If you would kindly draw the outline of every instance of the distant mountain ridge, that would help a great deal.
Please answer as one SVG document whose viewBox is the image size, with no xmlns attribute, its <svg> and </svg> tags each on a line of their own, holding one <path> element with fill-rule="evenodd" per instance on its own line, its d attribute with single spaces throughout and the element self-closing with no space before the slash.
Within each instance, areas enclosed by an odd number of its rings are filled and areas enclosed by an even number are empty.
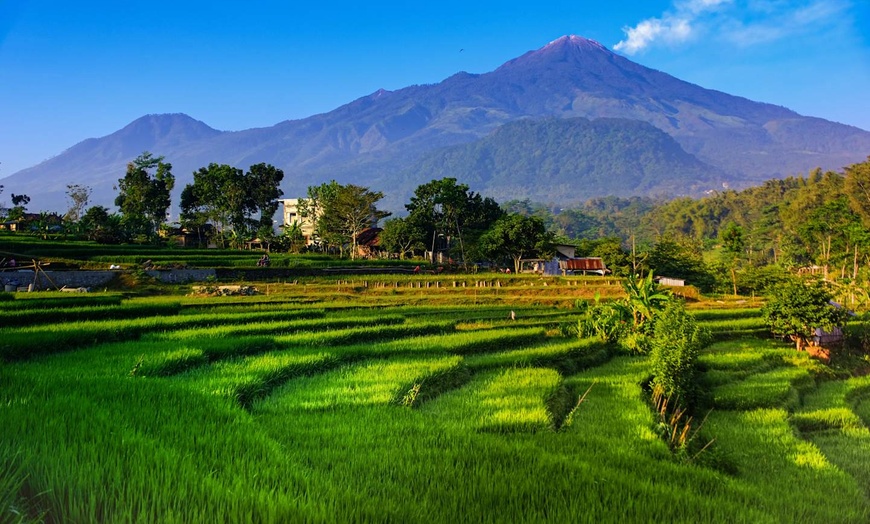
<svg viewBox="0 0 870 524">
<path fill-rule="evenodd" d="M 500 201 L 526 198 L 539 202 L 560 202 L 583 201 L 604 194 L 623 197 L 640 194 L 659 196 L 698 194 L 712 187 L 719 187 L 727 177 L 719 170 L 702 162 L 685 152 L 673 138 L 650 124 L 635 120 L 603 118 L 592 121 L 580 117 L 563 119 L 551 118 L 543 120 L 523 119 L 505 124 L 483 139 L 466 144 L 448 147 L 426 154 L 408 170 L 406 177 L 415 187 L 446 172 Z"/>
<path fill-rule="evenodd" d="M 379 90 L 329 112 L 268 127 L 232 132 L 218 131 L 186 115 L 148 115 L 103 138 L 85 140 L 53 158 L 1 180 L 8 190 L 32 196 L 31 208 L 63 209 L 66 184 L 75 183 L 93 186 L 93 202 L 106 205 L 114 199 L 114 187 L 126 164 L 146 149 L 171 161 L 178 191 L 191 180 L 191 172 L 214 161 L 244 168 L 259 162 L 272 163 L 286 172 L 284 187 L 287 196 L 302 195 L 308 186 L 332 179 L 366 185 L 384 191 L 397 211 L 416 181 L 414 169 L 435 151 L 484 139 L 504 125 L 519 120 L 576 119 L 619 119 L 645 122 L 670 136 L 695 161 L 670 167 L 679 185 L 666 181 L 630 185 L 641 193 L 651 187 L 676 187 L 689 194 L 727 184 L 739 187 L 772 178 L 805 173 L 816 167 L 833 170 L 864 159 L 870 152 L 870 132 L 816 118 L 804 117 L 788 109 L 705 89 L 635 63 L 590 40 L 571 34 L 507 62 L 492 72 L 481 74 L 458 73 L 437 84 L 411 86 L 394 91 Z M 470 185 L 475 190 L 520 197 L 541 191 L 518 183 L 522 180 L 540 180 L 536 173 L 514 174 L 506 181 L 501 173 L 478 173 Z M 470 168 L 427 171 L 429 177 L 454 176 Z M 625 184 L 598 188 L 613 194 L 624 194 Z M 703 177 L 697 172 L 697 165 L 711 166 Z M 649 138 L 649 129 L 636 127 L 635 131 Z M 626 171 L 631 158 L 619 170 Z M 569 191 L 557 192 L 569 199 Z"/>
</svg>

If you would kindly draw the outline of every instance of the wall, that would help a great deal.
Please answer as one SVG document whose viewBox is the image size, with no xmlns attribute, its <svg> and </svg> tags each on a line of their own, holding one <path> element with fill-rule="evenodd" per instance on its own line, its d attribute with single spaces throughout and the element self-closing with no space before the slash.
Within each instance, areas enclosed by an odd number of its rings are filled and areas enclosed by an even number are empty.
<svg viewBox="0 0 870 524">
<path fill-rule="evenodd" d="M 104 286 L 114 278 L 118 271 L 110 271 L 50 271 L 40 272 L 36 281 L 35 289 L 51 289 L 55 287 L 62 288 L 95 287 Z M 26 287 L 34 282 L 34 272 L 30 270 L 20 270 L 18 271 L 8 271 L 0 272 L 0 281 L 3 285 L 16 284 L 21 287 Z"/>
<path fill-rule="evenodd" d="M 105 271 L 50 271 L 40 272 L 36 281 L 35 289 L 42 290 L 65 287 L 70 288 L 95 288 L 107 285 L 120 271 L 103 270 Z M 166 283 L 184 283 L 200 281 L 204 281 L 208 278 L 217 276 L 214 269 L 181 269 L 179 270 L 159 270 L 145 271 L 148 275 Z M 7 285 L 15 285 L 19 287 L 25 287 L 34 282 L 34 274 L 32 270 L 0 271 L 0 292 Z"/>
</svg>

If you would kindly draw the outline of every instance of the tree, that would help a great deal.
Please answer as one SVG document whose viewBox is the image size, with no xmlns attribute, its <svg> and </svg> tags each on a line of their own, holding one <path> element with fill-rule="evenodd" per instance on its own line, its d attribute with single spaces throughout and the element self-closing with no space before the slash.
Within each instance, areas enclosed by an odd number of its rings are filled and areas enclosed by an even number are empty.
<svg viewBox="0 0 870 524">
<path fill-rule="evenodd" d="M 182 227 L 189 230 L 196 231 L 197 235 L 198 244 L 202 246 L 203 240 L 203 232 L 209 220 L 208 212 L 206 208 L 199 198 L 196 188 L 194 184 L 188 184 L 183 189 L 180 196 L 180 223 Z"/>
<path fill-rule="evenodd" d="M 481 250 L 489 256 L 495 259 L 508 258 L 512 260 L 515 272 L 519 273 L 521 266 L 521 259 L 533 256 L 544 256 L 552 253 L 553 245 L 553 234 L 547 231 L 542 220 L 538 217 L 515 214 L 510 214 L 499 219 L 480 237 Z"/>
<path fill-rule="evenodd" d="M 765 321 L 774 335 L 787 338 L 795 342 L 797 350 L 803 350 L 809 343 L 817 327 L 829 331 L 845 322 L 848 316 L 846 310 L 831 303 L 831 294 L 820 283 L 792 280 L 775 288 L 767 304 L 762 310 Z"/>
<path fill-rule="evenodd" d="M 269 164 L 262 163 L 251 166 L 246 175 L 246 185 L 250 193 L 252 208 L 261 212 L 257 229 L 261 230 L 265 228 L 272 229 L 274 215 L 278 207 L 278 199 L 282 197 L 284 193 L 279 186 L 284 177 L 284 171 Z"/>
<path fill-rule="evenodd" d="M 86 211 L 80 221 L 88 239 L 104 244 L 117 244 L 126 240 L 120 217 L 117 215 L 111 215 L 105 207 L 101 206 L 93 206 Z"/>
<path fill-rule="evenodd" d="M 406 218 L 394 218 L 386 221 L 383 230 L 380 234 L 380 245 L 386 250 L 393 253 L 399 253 L 400 258 L 404 259 L 406 254 L 415 250 L 421 250 L 425 249 L 425 245 L 419 240 L 423 235 L 419 227 Z"/>
<path fill-rule="evenodd" d="M 295 253 L 299 253 L 305 245 L 305 237 L 302 230 L 302 227 L 299 222 L 293 222 L 289 224 L 280 226 L 283 230 L 281 235 L 276 238 L 275 242 L 280 249 Z"/>
<path fill-rule="evenodd" d="M 328 233 L 321 226 L 321 219 L 324 213 L 324 209 L 334 197 L 340 185 L 334 180 L 327 183 L 323 183 L 317 186 L 309 186 L 307 192 L 308 198 L 299 199 L 297 208 L 300 216 L 307 219 L 311 223 L 314 234 L 317 238 L 317 243 L 329 243 L 333 240 Z"/>
<path fill-rule="evenodd" d="M 209 219 L 223 236 L 229 227 L 234 242 L 239 247 L 254 231 L 266 240 L 274 237 L 273 218 L 278 205 L 277 199 L 284 195 L 279 187 L 284 175 L 281 170 L 264 163 L 253 165 L 246 174 L 241 169 L 225 164 L 212 163 L 194 172 L 194 182 L 185 187 L 181 196 L 182 221 L 192 227 L 203 227 Z M 260 216 L 256 221 L 251 217 L 259 211 Z"/>
<path fill-rule="evenodd" d="M 849 203 L 853 211 L 859 215 L 865 227 L 870 229 L 870 156 L 867 161 L 849 166 L 845 168 L 845 173 L 844 188 L 849 199 Z"/>
<path fill-rule="evenodd" d="M 164 157 L 155 157 L 146 151 L 127 165 L 125 177 L 119 180 L 118 187 L 119 193 L 115 200 L 115 204 L 120 210 L 124 227 L 134 235 L 142 235 L 151 240 L 160 226 L 165 220 L 167 211 L 171 203 L 170 196 L 175 180 L 171 172 L 172 165 L 163 161 Z M 150 172 L 156 168 L 155 174 Z"/>
<path fill-rule="evenodd" d="M 720 232 L 720 240 L 722 244 L 723 257 L 726 263 L 729 267 L 732 281 L 733 295 L 737 296 L 737 277 L 736 273 L 739 262 L 745 248 L 745 243 L 743 229 L 733 222 L 729 222 L 727 226 Z"/>
<path fill-rule="evenodd" d="M 332 235 L 340 240 L 341 244 L 351 243 L 351 258 L 355 258 L 357 253 L 357 238 L 364 229 L 375 226 L 380 219 L 387 217 L 391 213 L 378 210 L 375 204 L 383 198 L 383 193 L 378 191 L 370 191 L 369 188 L 351 184 L 344 186 L 338 186 L 336 192 L 325 204 L 323 215 L 320 219 L 322 230 L 328 235 Z"/>
<path fill-rule="evenodd" d="M 448 250 L 453 237 L 458 240 L 462 260 L 466 262 L 466 251 L 474 251 L 477 239 L 504 213 L 495 201 L 470 191 L 466 184 L 458 184 L 456 178 L 443 178 L 418 186 L 406 207 L 409 213 L 408 219 L 424 234 L 417 240 L 428 246 L 432 245 L 433 259 L 437 247 L 434 242 L 442 236 Z"/>
<path fill-rule="evenodd" d="M 67 185 L 67 196 L 70 206 L 63 219 L 71 223 L 78 223 L 89 200 L 92 191 L 90 187 L 77 184 Z"/>
<path fill-rule="evenodd" d="M 11 200 L 13 207 L 9 213 L 7 218 L 10 220 L 19 220 L 24 217 L 27 205 L 30 201 L 30 197 L 24 194 L 18 195 L 11 193 Z"/>
<path fill-rule="evenodd" d="M 714 280 L 705 263 L 702 256 L 703 250 L 701 245 L 696 241 L 683 237 L 661 237 L 649 252 L 645 263 L 658 275 L 686 279 L 691 284 L 697 286 L 703 290 L 712 286 Z"/>
</svg>

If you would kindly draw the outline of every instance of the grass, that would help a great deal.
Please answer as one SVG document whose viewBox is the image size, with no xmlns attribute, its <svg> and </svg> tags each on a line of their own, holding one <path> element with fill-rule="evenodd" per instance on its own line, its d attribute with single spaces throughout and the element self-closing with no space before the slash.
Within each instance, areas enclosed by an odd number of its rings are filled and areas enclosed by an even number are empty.
<svg viewBox="0 0 870 524">
<path fill-rule="evenodd" d="M 0 328 L 0 428 L 0 460 L 0 521 L 91 522 L 332 522 L 336 521 L 479 522 L 867 522 L 870 518 L 870 465 L 867 458 L 870 383 L 865 376 L 838 380 L 820 364 L 775 341 L 732 335 L 756 319 L 755 311 L 695 311 L 702 323 L 732 327 L 700 356 L 703 384 L 712 410 L 701 436 L 715 442 L 691 464 L 674 455 L 661 437 L 657 418 L 643 387 L 650 373 L 647 358 L 623 356 L 602 342 L 564 336 L 559 325 L 576 321 L 576 311 L 533 296 L 526 278 L 470 296 L 468 287 L 407 288 L 409 293 L 391 295 L 389 275 L 363 286 L 335 278 L 272 286 L 270 294 L 251 297 L 168 296 L 85 303 L 50 298 L 56 311 L 100 311 L 106 319 Z M 141 318 L 118 318 L 126 308 L 139 308 Z M 41 311 L 16 305 L 8 311 Z"/>
</svg>

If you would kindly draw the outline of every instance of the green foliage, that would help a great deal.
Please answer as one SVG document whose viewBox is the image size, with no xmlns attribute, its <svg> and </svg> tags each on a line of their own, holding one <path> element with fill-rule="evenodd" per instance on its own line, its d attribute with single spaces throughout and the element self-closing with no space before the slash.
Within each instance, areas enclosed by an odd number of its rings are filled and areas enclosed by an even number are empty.
<svg viewBox="0 0 870 524">
<path fill-rule="evenodd" d="M 649 253 L 646 262 L 649 268 L 658 275 L 667 277 L 685 279 L 689 285 L 693 285 L 702 290 L 709 290 L 715 282 L 715 278 L 711 275 L 708 268 L 703 259 L 703 249 L 699 243 L 685 237 L 677 238 L 661 237 Z"/>
<path fill-rule="evenodd" d="M 498 262 L 510 259 L 513 263 L 515 273 L 519 273 L 521 268 L 521 259 L 526 258 L 547 258 L 552 255 L 554 239 L 552 234 L 547 231 L 541 219 L 533 216 L 525 216 L 518 214 L 508 214 L 498 219 L 480 238 L 480 246 L 481 252 Z"/>
<path fill-rule="evenodd" d="M 350 258 L 354 259 L 358 256 L 357 243 L 358 236 L 367 228 L 376 226 L 378 221 L 390 215 L 390 213 L 376 209 L 376 205 L 383 197 L 383 193 L 379 191 L 372 191 L 366 187 L 351 184 L 337 186 L 333 195 L 324 202 L 322 215 L 319 219 L 317 229 L 324 238 L 332 238 L 334 243 L 338 241 L 341 245 L 350 244 Z"/>
<path fill-rule="evenodd" d="M 416 251 L 421 251 L 425 250 L 425 246 L 421 239 L 423 238 L 424 234 L 421 228 L 409 219 L 405 218 L 392 218 L 385 222 L 383 230 L 380 234 L 380 246 L 387 251 L 391 253 L 398 253 L 403 260 L 408 253 L 412 254 Z"/>
<path fill-rule="evenodd" d="M 119 244 L 129 239 L 128 232 L 124 229 L 121 216 L 109 214 L 108 209 L 102 206 L 93 206 L 87 210 L 81 218 L 80 222 L 86 238 L 101 244 Z"/>
<path fill-rule="evenodd" d="M 655 319 L 651 342 L 650 360 L 653 378 L 651 384 L 654 391 L 659 391 L 663 397 L 674 403 L 687 407 L 692 407 L 697 395 L 696 371 L 698 354 L 709 340 L 709 336 L 686 310 L 682 301 L 673 300 Z"/>
<path fill-rule="evenodd" d="M 118 195 L 115 200 L 115 204 L 120 210 L 122 217 L 122 224 L 127 232 L 133 236 L 140 236 L 149 240 L 154 240 L 158 227 L 166 220 L 166 213 L 170 205 L 170 193 L 174 186 L 175 179 L 171 172 L 172 165 L 163 161 L 163 157 L 153 157 L 151 153 L 146 151 L 129 163 L 124 178 L 118 180 Z M 149 172 L 153 169 L 157 170 L 153 173 Z"/>
<path fill-rule="evenodd" d="M 633 326 L 636 331 L 644 332 L 657 312 L 662 310 L 671 302 L 671 293 L 654 282 L 653 272 L 649 271 L 646 277 L 637 276 L 624 279 L 621 284 L 627 295 L 626 305 L 631 315 Z"/>
<path fill-rule="evenodd" d="M 457 178 L 443 178 L 418 186 L 406 207 L 409 213 L 408 220 L 418 233 L 423 234 L 415 239 L 434 252 L 450 252 L 453 247 L 451 240 L 457 238 L 460 258 L 466 263 L 478 252 L 478 239 L 504 212 L 492 198 L 484 198 L 479 194 L 469 190 L 469 185 L 457 183 Z"/>
<path fill-rule="evenodd" d="M 588 308 L 584 317 L 579 320 L 578 331 L 579 338 L 595 337 L 608 342 L 616 342 L 624 338 L 631 331 L 631 314 L 624 302 L 619 301 L 599 303 L 597 300 L 594 305 Z"/>
<path fill-rule="evenodd" d="M 844 324 L 849 315 L 844 308 L 832 306 L 830 293 L 818 282 L 804 282 L 797 279 L 775 287 L 762 312 L 771 332 L 776 336 L 788 338 L 795 342 L 798 350 L 803 349 L 812 337 L 816 328 L 820 328 L 829 331 L 833 328 Z"/>
</svg>

